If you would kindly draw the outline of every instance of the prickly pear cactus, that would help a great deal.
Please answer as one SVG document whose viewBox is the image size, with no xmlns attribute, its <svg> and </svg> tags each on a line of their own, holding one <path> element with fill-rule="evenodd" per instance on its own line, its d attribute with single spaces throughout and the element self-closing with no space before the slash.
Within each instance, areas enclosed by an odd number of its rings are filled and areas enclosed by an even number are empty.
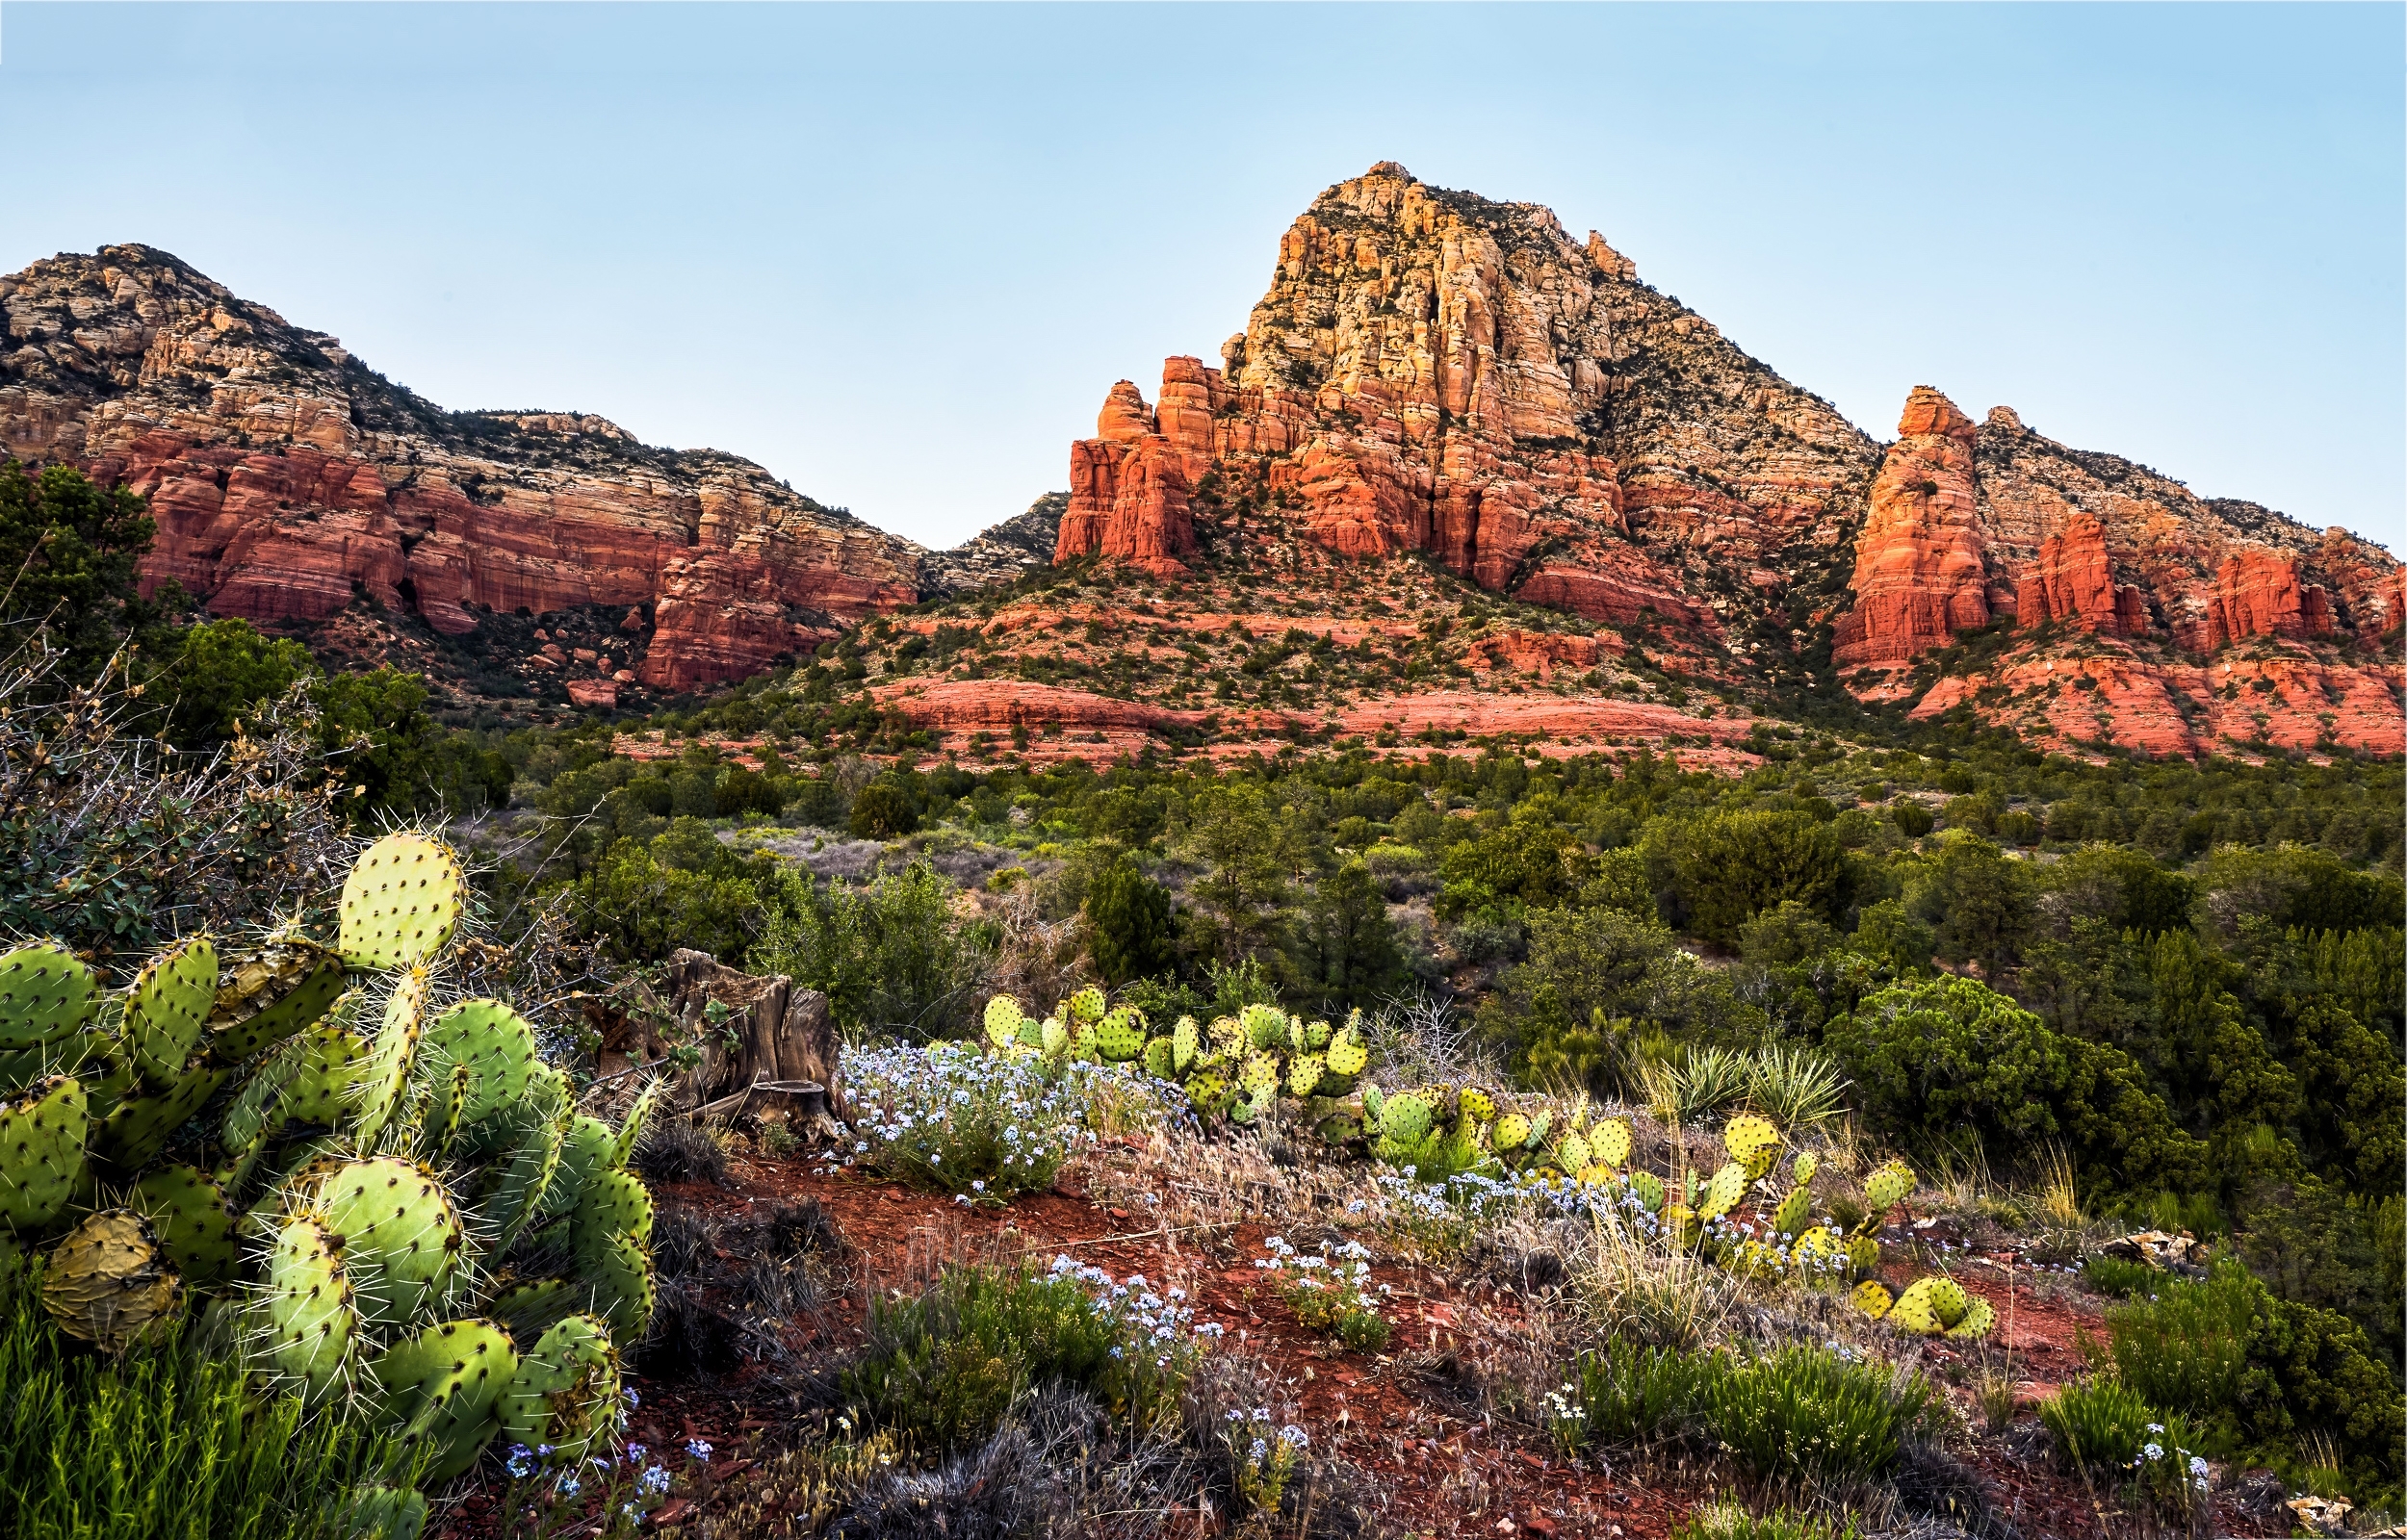
<svg viewBox="0 0 2407 1540">
<path fill-rule="evenodd" d="M 1199 1049 L 1199 1032 L 1193 1016 L 1180 1016 L 1174 1025 L 1171 1040 L 1174 1071 L 1180 1074 L 1186 1073 L 1196 1059 Z"/>
<path fill-rule="evenodd" d="M 399 975 L 384 1010 L 382 1025 L 371 1042 L 369 1053 L 350 1089 L 355 1133 L 361 1146 L 375 1147 L 380 1133 L 401 1107 L 402 1097 L 425 1028 L 431 978 L 425 967 L 412 965 Z"/>
<path fill-rule="evenodd" d="M 1240 1071 L 1240 1083 L 1249 1094 L 1257 1097 L 1265 1091 L 1276 1093 L 1281 1078 L 1281 1070 L 1278 1059 L 1268 1052 L 1256 1052 L 1247 1058 Z"/>
<path fill-rule="evenodd" d="M 1169 1038 L 1154 1038 L 1146 1042 L 1143 1057 L 1145 1072 L 1153 1079 L 1170 1080 L 1177 1074 L 1178 1068 L 1174 1040 Z"/>
<path fill-rule="evenodd" d="M 1607 1166 L 1617 1169 L 1628 1164 L 1633 1146 L 1632 1124 L 1625 1118 L 1617 1117 L 1601 1120 L 1591 1129 L 1588 1142 L 1594 1159 Z"/>
<path fill-rule="evenodd" d="M 35 1049 L 62 1040 L 80 1030 L 97 1006 L 95 983 L 90 969 L 60 944 L 44 941 L 22 946 L 0 956 L 0 1050 Z"/>
<path fill-rule="evenodd" d="M 1799 1188 L 1808 1187 L 1819 1170 L 1819 1159 L 1813 1152 L 1807 1151 L 1796 1156 L 1792 1168 L 1794 1180 Z"/>
<path fill-rule="evenodd" d="M 989 1001 L 983 1016 L 984 1031 L 990 1043 L 997 1049 L 1009 1049 L 1019 1041 L 1020 1034 L 1028 1019 L 1022 1005 L 1012 996 L 998 994 Z"/>
<path fill-rule="evenodd" d="M 1937 1335 L 1945 1329 L 1932 1286 L 1937 1280 L 1928 1276 L 1908 1286 L 1890 1307 L 1885 1318 L 1890 1323 L 1905 1330 L 1925 1335 Z"/>
<path fill-rule="evenodd" d="M 1806 1227 L 1810 1207 L 1810 1194 L 1803 1187 L 1792 1190 L 1775 1208 L 1771 1218 L 1772 1228 L 1775 1234 L 1785 1237 L 1795 1237 L 1800 1235 Z"/>
<path fill-rule="evenodd" d="M 633 1342 L 640 1339 L 649 1323 L 656 1296 L 651 1261 L 641 1245 L 632 1236 L 612 1235 L 594 1252 L 582 1258 L 578 1277 L 586 1292 L 592 1313 L 608 1322 L 616 1340 Z"/>
<path fill-rule="evenodd" d="M 401 1437 L 405 1448 L 425 1450 L 428 1458 L 427 1480 L 446 1482 L 469 1469 L 499 1427 L 496 1405 L 519 1368 L 509 1332 L 490 1321 L 467 1320 L 430 1325 L 384 1349 L 367 1365 L 381 1421 Z"/>
<path fill-rule="evenodd" d="M 1560 1165 L 1566 1169 L 1576 1173 L 1584 1171 L 1592 1165 L 1603 1165 L 1610 1168 L 1612 1163 L 1602 1162 L 1587 1136 L 1576 1130 L 1567 1130 L 1558 1139 L 1556 1152 Z"/>
<path fill-rule="evenodd" d="M 1299 1097 L 1307 1097 L 1313 1094 L 1320 1085 L 1325 1073 L 1325 1062 L 1320 1054 L 1308 1053 L 1295 1057 L 1288 1065 L 1287 1090 L 1289 1094 Z"/>
<path fill-rule="evenodd" d="M 1703 1219 L 1716 1219 L 1727 1215 L 1745 1194 L 1747 1185 L 1745 1168 L 1734 1160 L 1718 1169 L 1695 1207 L 1698 1217 Z"/>
<path fill-rule="evenodd" d="M 1108 1013 L 1094 1027 L 1094 1040 L 1098 1052 L 1107 1062 L 1122 1063 L 1136 1059 L 1143 1052 L 1145 1040 L 1142 1016 L 1130 1007 L 1122 1006 Z"/>
<path fill-rule="evenodd" d="M 1529 1118 L 1517 1114 L 1508 1114 L 1496 1119 L 1490 1134 L 1491 1146 L 1503 1155 L 1519 1151 L 1531 1137 L 1531 1122 Z"/>
<path fill-rule="evenodd" d="M 1106 1008 L 1105 996 L 1100 988 L 1090 986 L 1076 991 L 1060 1005 L 1060 1014 L 1068 1024 L 1076 1027 L 1092 1026 L 1104 1015 Z"/>
<path fill-rule="evenodd" d="M 460 1259 L 466 1236 L 442 1181 L 431 1171 L 397 1157 L 346 1162 L 319 1177 L 308 1213 L 341 1242 L 344 1266 L 356 1296 L 356 1307 L 370 1325 L 392 1326 L 408 1322 L 434 1303 Z"/>
<path fill-rule="evenodd" d="M 1433 1122 L 1434 1111 L 1429 1101 L 1414 1093 L 1402 1093 L 1387 1098 L 1378 1115 L 1381 1132 L 1400 1144 L 1414 1145 L 1429 1132 Z"/>
<path fill-rule="evenodd" d="M 1646 1212 L 1658 1215 L 1664 1210 L 1668 1194 L 1664 1183 L 1651 1172 L 1638 1170 L 1630 1173 L 1629 1182 L 1631 1190 Z"/>
<path fill-rule="evenodd" d="M 1288 1017 L 1274 1006 L 1256 1004 L 1244 1007 L 1239 1017 L 1247 1040 L 1255 1050 L 1269 1050 L 1286 1046 L 1288 1037 Z"/>
<path fill-rule="evenodd" d="M 252 949 L 220 958 L 221 977 L 206 1024 L 211 1055 L 221 1063 L 239 1062 L 272 1046 L 325 1017 L 346 987 L 347 975 L 339 955 L 291 931 L 278 931 Z"/>
<path fill-rule="evenodd" d="M 1368 1051 L 1350 1026 L 1335 1033 L 1332 1038 L 1327 1051 L 1325 1063 L 1330 1073 L 1338 1077 L 1348 1079 L 1360 1074 L 1367 1066 Z"/>
<path fill-rule="evenodd" d="M 501 1439 L 531 1448 L 548 1446 L 573 1463 L 613 1431 L 620 1409 L 619 1362 L 606 1322 L 590 1315 L 571 1315 L 557 1321 L 519 1355 L 517 1370 L 496 1405 Z"/>
<path fill-rule="evenodd" d="M 461 1123 L 473 1123 L 488 1117 L 524 1096 L 538 1057 L 532 1028 L 514 1010 L 497 999 L 466 1000 L 443 1012 L 427 1028 L 420 1047 L 429 1055 L 438 1081 L 448 1081 L 443 1065 L 468 1071 L 467 1094 L 457 1107 L 446 1110 Z"/>
<path fill-rule="evenodd" d="M 1892 1160 L 1874 1171 L 1865 1183 L 1867 1213 L 1863 1223 L 1867 1228 L 1876 1227 L 1890 1211 L 1911 1194 L 1916 1183 L 1915 1173 L 1902 1161 Z"/>
<path fill-rule="evenodd" d="M 0 1101 L 0 1234 L 11 1232 L 30 1236 L 40 1232 L 60 1216 L 86 1173 L 85 1143 L 89 1127 L 88 1105 L 83 1086 L 72 1077 L 55 1076 L 36 1084 L 15 1101 Z"/>
<path fill-rule="evenodd" d="M 361 857 L 347 878 L 340 900 L 340 953 L 354 969 L 381 970 L 424 964 L 448 941 L 460 921 L 465 898 L 465 876 L 456 856 L 440 840 L 405 830 L 381 837 Z"/>
<path fill-rule="evenodd" d="M 1996 1319 L 1994 1308 L 1985 1298 L 1972 1297 L 1959 1321 L 1947 1328 L 1947 1334 L 1951 1339 L 1971 1340 L 1986 1337 L 1995 1328 Z"/>
<path fill-rule="evenodd" d="M 181 1290 L 176 1274 L 164 1264 L 151 1225 L 140 1215 L 128 1210 L 110 1210 L 91 1215 L 51 1250 L 43 1276 L 42 1305 L 63 1331 L 113 1353 L 122 1352 L 150 1326 L 171 1314 Z"/>
<path fill-rule="evenodd" d="M 581 1257 L 596 1256 L 615 1238 L 626 1237 L 640 1245 L 649 1241 L 654 1215 L 652 1200 L 641 1183 L 627 1171 L 611 1168 L 598 1172 L 585 1183 L 571 1219 L 571 1245 Z"/>
<path fill-rule="evenodd" d="M 1877 1269 L 1880 1259 L 1879 1244 L 1872 1235 L 1860 1234 L 1850 1238 L 1846 1244 L 1845 1251 L 1851 1267 L 1858 1273 L 1870 1273 Z"/>
<path fill-rule="evenodd" d="M 1459 1114 L 1475 1125 L 1485 1124 L 1493 1120 L 1497 1108 L 1493 1097 L 1484 1090 L 1466 1089 L 1460 1093 L 1458 1107 Z"/>
<path fill-rule="evenodd" d="M 172 1082 L 198 1043 L 215 1000 L 219 963 L 216 948 L 207 937 L 194 937 L 176 944 L 148 962 L 135 980 L 123 1007 L 123 1039 L 143 1080 L 162 1087 Z"/>
<path fill-rule="evenodd" d="M 1754 1114 L 1738 1114 L 1729 1118 L 1722 1133 L 1723 1143 L 1731 1158 L 1744 1168 L 1747 1182 L 1754 1182 L 1768 1174 L 1776 1159 L 1781 1143 L 1781 1136 L 1771 1120 Z"/>
<path fill-rule="evenodd" d="M 1876 1321 L 1885 1319 L 1893 1308 L 1893 1297 L 1889 1290 L 1876 1280 L 1866 1280 L 1855 1287 L 1851 1296 L 1857 1308 L 1864 1314 Z"/>
<path fill-rule="evenodd" d="M 230 1279 L 236 1264 L 235 1217 L 219 1183 L 208 1173 L 188 1165 L 154 1167 L 137 1182 L 127 1205 L 149 1219 L 162 1252 L 185 1281 L 195 1288 L 212 1289 Z"/>
</svg>

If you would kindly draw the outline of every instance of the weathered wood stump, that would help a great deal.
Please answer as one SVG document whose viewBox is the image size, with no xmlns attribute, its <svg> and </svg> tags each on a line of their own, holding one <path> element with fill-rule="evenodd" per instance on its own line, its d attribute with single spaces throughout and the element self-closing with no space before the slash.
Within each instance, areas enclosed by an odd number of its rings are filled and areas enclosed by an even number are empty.
<svg viewBox="0 0 2407 1540">
<path fill-rule="evenodd" d="M 833 1119 L 850 1120 L 851 1109 L 841 1085 L 840 1046 L 827 998 L 817 990 L 795 988 L 788 976 L 757 977 L 721 964 L 707 954 L 684 949 L 671 955 L 666 981 L 669 1011 L 685 1033 L 701 1046 L 702 1061 L 676 1080 L 666 1104 L 688 1115 L 730 1118 L 783 1108 L 801 1131 L 833 1138 L 841 1132 Z M 715 1026 L 708 1017 L 713 1000 L 727 1013 Z M 805 1086 L 823 1089 L 823 1100 L 801 1090 Z"/>
</svg>

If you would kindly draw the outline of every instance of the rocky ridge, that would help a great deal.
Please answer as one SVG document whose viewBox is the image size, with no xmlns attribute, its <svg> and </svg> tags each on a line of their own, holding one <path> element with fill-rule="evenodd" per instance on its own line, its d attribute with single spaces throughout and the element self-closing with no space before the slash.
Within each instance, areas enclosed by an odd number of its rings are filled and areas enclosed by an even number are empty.
<svg viewBox="0 0 2407 1540">
<path fill-rule="evenodd" d="M 0 448 L 24 460 L 68 460 L 147 496 L 159 528 L 145 581 L 177 580 L 218 613 L 268 622 L 325 622 L 362 602 L 473 644 L 489 616 L 624 608 L 638 637 L 629 680 L 664 691 L 752 674 L 832 636 L 845 625 L 919 599 L 920 548 L 794 492 L 756 464 L 726 453 L 647 447 L 603 418 L 565 412 L 447 412 L 375 373 L 328 335 L 298 328 L 155 248 L 122 245 L 49 259 L 0 280 Z"/>
</svg>

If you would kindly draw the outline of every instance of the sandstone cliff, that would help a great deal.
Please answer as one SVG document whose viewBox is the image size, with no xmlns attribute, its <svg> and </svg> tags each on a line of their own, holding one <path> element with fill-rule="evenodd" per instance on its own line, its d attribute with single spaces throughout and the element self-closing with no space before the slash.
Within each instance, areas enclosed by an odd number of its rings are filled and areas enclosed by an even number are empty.
<svg viewBox="0 0 2407 1540">
<path fill-rule="evenodd" d="M 1575 243 L 1547 210 L 1428 187 L 1390 162 L 1327 191 L 1281 239 L 1269 291 L 1212 369 L 1192 356 L 1168 359 L 1154 406 L 1127 380 L 1112 388 L 1093 437 L 1074 445 L 1058 557 L 1097 554 L 1173 574 L 1215 536 L 1237 551 L 1294 535 L 1349 558 L 1424 552 L 1481 587 L 1608 622 L 1633 622 L 1646 611 L 1717 636 L 1738 624 L 1777 640 L 1827 603 L 1831 560 L 1852 532 L 1879 450 L 1823 400 L 1787 384 L 1673 299 L 1638 281 L 1634 266 L 1595 235 Z"/>
<path fill-rule="evenodd" d="M 630 673 L 659 690 L 745 676 L 825 639 L 845 624 L 919 598 L 919 548 L 793 492 L 755 464 L 728 454 L 648 448 L 603 419 L 567 412 L 448 413 L 374 372 L 327 335 L 299 329 L 156 249 L 125 245 L 55 258 L 0 280 L 0 448 L 21 458 L 69 460 L 147 496 L 160 529 L 145 579 L 175 578 L 218 613 L 265 621 L 325 621 L 363 598 L 390 611 L 415 612 L 447 637 L 473 637 L 487 615 L 626 606 L 649 615 L 647 641 Z"/>
</svg>

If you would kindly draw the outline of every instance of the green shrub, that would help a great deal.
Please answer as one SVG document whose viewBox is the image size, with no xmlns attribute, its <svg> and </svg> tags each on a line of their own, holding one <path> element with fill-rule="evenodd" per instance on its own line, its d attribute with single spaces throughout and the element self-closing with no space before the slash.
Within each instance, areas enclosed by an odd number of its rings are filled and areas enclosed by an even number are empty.
<svg viewBox="0 0 2407 1540">
<path fill-rule="evenodd" d="M 2053 1437 L 2059 1455 L 2069 1467 L 2128 1472 L 2140 1463 L 2149 1445 L 2190 1451 L 2202 1448 L 2202 1440 L 2178 1415 L 2161 1412 L 2135 1389 L 2110 1377 L 2070 1383 L 2039 1404 L 2040 1421 Z"/>
<path fill-rule="evenodd" d="M 849 830 L 856 837 L 885 840 L 894 839 L 914 832 L 919 824 L 918 811 L 906 790 L 881 778 L 864 786 L 854 799 L 849 817 Z"/>
<path fill-rule="evenodd" d="M 1173 934 L 1170 892 L 1146 875 L 1125 856 L 1105 867 L 1089 886 L 1082 907 L 1088 925 L 1096 964 L 1105 984 L 1115 987 L 1164 971 L 1172 961 Z"/>
<path fill-rule="evenodd" d="M 828 996 L 835 1019 L 850 1036 L 892 1035 L 912 1041 L 964 1036 L 972 1030 L 993 941 L 985 928 L 960 922 L 952 911 L 953 886 L 921 860 L 897 873 L 886 873 L 865 887 L 815 880 L 807 872 L 780 870 L 764 886 L 768 914 L 749 964 L 758 973 L 781 973 Z"/>
<path fill-rule="evenodd" d="M 1764 911 L 1792 900 L 1820 914 L 1834 912 L 1842 896 L 1846 861 L 1833 829 L 1808 813 L 1796 811 L 1745 811 L 1716 815 L 1691 823 L 1679 832 L 1673 853 L 1674 870 L 1696 933 L 1724 946 L 1735 942 L 1741 926 Z"/>
<path fill-rule="evenodd" d="M 1615 1340 L 1602 1348 L 1582 1353 L 1572 1366 L 1570 1381 L 1543 1398 L 1551 1428 L 1567 1452 L 1575 1452 L 1594 1442 L 1642 1446 L 1687 1438 L 1698 1409 L 1708 1401 L 1707 1387 L 1729 1374 L 1729 1361 L 1722 1356 Z"/>
<path fill-rule="evenodd" d="M 2165 1280 L 2167 1274 L 2147 1263 L 2093 1254 L 2083 1260 L 2083 1280 L 2096 1292 L 2118 1298 L 2150 1293 Z"/>
<path fill-rule="evenodd" d="M 291 1540 L 338 1534 L 337 1496 L 359 1483 L 404 1476 L 391 1448 L 365 1435 L 358 1421 L 327 1411 L 305 1416 L 299 1397 L 257 1394 L 238 1361 L 188 1351 L 180 1331 L 151 1337 L 114 1361 L 62 1338 L 41 1308 L 36 1284 L 28 1279 L 0 1298 L 0 1507 L 8 1533 L 31 1540 Z"/>
<path fill-rule="evenodd" d="M 2407 1440 L 2407 1405 L 2394 1375 L 2374 1359 L 2364 1331 L 2335 1312 L 2281 1299 L 2237 1263 L 2224 1263 L 2202 1281 L 2169 1281 L 2150 1299 L 2109 1308 L 2107 1319 L 2117 1373 L 2135 1393 L 2158 1405 L 2191 1416 L 2216 1449 L 2288 1460 L 2307 1436 L 2329 1439 L 2351 1476 L 2368 1489 L 2398 1484 L 2402 1443 Z"/>
<path fill-rule="evenodd" d="M 1707 1424 L 1714 1439 L 1761 1478 L 1802 1477 L 1817 1481 L 1867 1481 L 1883 1475 L 1895 1465 L 1903 1438 L 1920 1424 L 1934 1403 L 1934 1393 L 1921 1377 L 1851 1361 L 1825 1348 L 1793 1347 L 1737 1371 L 1708 1387 Z"/>
<path fill-rule="evenodd" d="M 991 1434 L 1019 1398 L 1048 1383 L 1074 1386 L 1090 1394 L 1115 1419 L 1131 1427 L 1152 1428 L 1172 1417 L 1198 1352 L 1198 1331 L 1177 1290 L 1156 1296 L 1140 1276 L 1121 1282 L 1094 1268 L 1077 1268 L 1063 1256 L 1049 1272 L 961 1267 L 948 1269 L 919 1296 L 898 1302 L 872 1296 L 866 1344 L 834 1376 L 836 1401 L 866 1424 L 892 1429 L 922 1450 L 949 1450 L 975 1444 Z"/>
</svg>

